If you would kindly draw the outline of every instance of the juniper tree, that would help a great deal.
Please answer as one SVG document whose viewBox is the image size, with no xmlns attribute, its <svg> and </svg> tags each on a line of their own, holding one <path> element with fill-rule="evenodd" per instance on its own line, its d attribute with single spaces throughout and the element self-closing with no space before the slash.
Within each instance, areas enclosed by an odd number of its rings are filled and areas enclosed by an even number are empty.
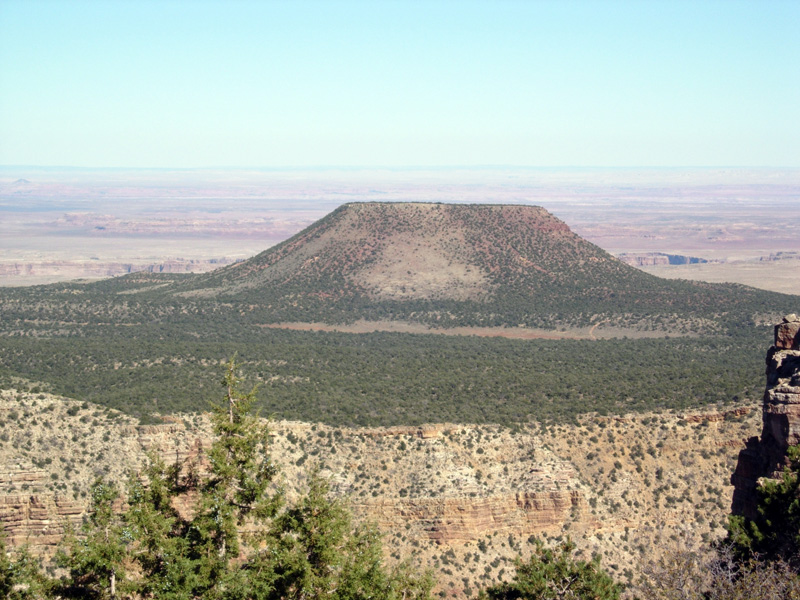
<svg viewBox="0 0 800 600">
<path fill-rule="evenodd" d="M 587 600 L 617 600 L 621 592 L 621 588 L 600 566 L 598 557 L 589 562 L 573 558 L 574 544 L 568 540 L 555 549 L 547 548 L 540 540 L 535 539 L 530 559 L 526 561 L 516 560 L 516 573 L 511 583 L 503 582 L 486 590 L 484 595 L 493 600 L 559 600 L 564 599 Z"/>
<path fill-rule="evenodd" d="M 60 591 L 63 595 L 97 599 L 112 599 L 117 597 L 118 586 L 125 584 L 126 560 L 130 539 L 124 530 L 122 520 L 115 508 L 115 504 L 119 498 L 119 491 L 113 483 L 98 479 L 91 486 L 91 503 L 88 520 L 81 526 L 80 536 L 75 535 L 73 531 L 68 532 L 62 547 L 56 555 L 57 564 L 69 571 L 69 577 L 62 582 Z"/>
</svg>

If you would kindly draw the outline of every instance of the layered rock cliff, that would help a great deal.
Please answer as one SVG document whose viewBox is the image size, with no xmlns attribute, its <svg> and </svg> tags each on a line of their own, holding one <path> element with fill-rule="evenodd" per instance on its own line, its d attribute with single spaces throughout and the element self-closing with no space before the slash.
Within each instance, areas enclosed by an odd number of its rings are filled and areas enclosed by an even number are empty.
<svg viewBox="0 0 800 600">
<path fill-rule="evenodd" d="M 800 444 L 800 317 L 794 314 L 783 318 L 783 322 L 775 326 L 774 345 L 769 349 L 766 359 L 766 385 L 762 408 L 762 432 L 760 438 L 752 437 L 747 442 L 747 447 L 740 452 L 737 467 L 730 481 L 735 487 L 732 505 L 732 513 L 755 519 L 757 502 L 756 490 L 760 477 L 776 477 L 787 463 L 786 453 L 789 446 Z"/>
</svg>

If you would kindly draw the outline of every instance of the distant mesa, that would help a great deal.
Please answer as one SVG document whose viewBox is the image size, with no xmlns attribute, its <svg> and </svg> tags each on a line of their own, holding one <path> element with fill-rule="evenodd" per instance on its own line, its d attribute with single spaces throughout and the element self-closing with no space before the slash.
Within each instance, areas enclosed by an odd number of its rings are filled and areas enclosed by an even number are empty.
<svg viewBox="0 0 800 600">
<path fill-rule="evenodd" d="M 796 260 L 800 259 L 800 252 L 790 251 L 772 253 L 768 256 L 763 256 L 759 258 L 759 262 L 771 262 L 785 260 Z"/>
<path fill-rule="evenodd" d="M 0 183 L 0 191 L 12 194 L 27 194 L 39 189 L 39 186 L 24 178 L 21 178 L 9 183 Z"/>
<path fill-rule="evenodd" d="M 503 333 L 559 330 L 598 338 L 638 333 L 657 335 L 718 332 L 735 319 L 763 320 L 766 305 L 790 312 L 790 298 L 740 286 L 662 279 L 629 265 L 574 233 L 565 223 L 541 207 L 528 205 L 452 204 L 421 202 L 371 202 L 345 204 L 294 236 L 242 262 L 219 269 L 212 265 L 173 264 L 106 268 L 101 261 L 83 261 L 81 277 L 101 277 L 146 270 L 151 272 L 80 287 L 83 294 L 136 294 L 149 305 L 186 306 L 186 313 L 199 315 L 235 314 L 238 322 L 253 327 L 296 323 L 333 326 L 367 323 L 417 325 L 436 330 L 503 328 Z M 27 267 L 11 264 L 15 272 Z"/>
<path fill-rule="evenodd" d="M 243 294 L 252 289 L 290 295 L 294 298 L 305 296 L 327 301 L 351 296 L 386 302 L 427 301 L 489 302 L 510 293 L 535 296 L 556 289 L 570 291 L 592 287 L 594 295 L 611 297 L 616 292 L 609 282 L 625 275 L 640 275 L 604 251 L 573 233 L 566 224 L 541 207 L 512 205 L 466 205 L 427 203 L 374 203 L 348 203 L 292 238 L 236 266 L 203 276 L 192 284 L 195 289 L 202 288 L 205 295 Z"/>
<path fill-rule="evenodd" d="M 709 315 L 733 311 L 735 305 L 757 306 L 753 295 L 739 290 L 734 294 L 724 286 L 663 280 L 631 266 L 574 233 L 565 223 L 541 207 L 524 205 L 370 202 L 345 204 L 291 238 L 239 264 L 180 281 L 161 289 L 159 293 L 243 303 L 257 322 L 353 322 L 360 319 L 420 322 L 435 326 L 561 327 L 568 323 L 591 327 L 599 321 L 628 326 L 652 326 L 653 315 L 673 315 L 699 323 Z"/>
<path fill-rule="evenodd" d="M 635 267 L 653 266 L 662 265 L 679 265 L 698 264 L 710 262 L 703 258 L 657 252 L 647 252 L 645 253 L 622 253 L 617 255 L 618 259 L 625 263 Z"/>
</svg>

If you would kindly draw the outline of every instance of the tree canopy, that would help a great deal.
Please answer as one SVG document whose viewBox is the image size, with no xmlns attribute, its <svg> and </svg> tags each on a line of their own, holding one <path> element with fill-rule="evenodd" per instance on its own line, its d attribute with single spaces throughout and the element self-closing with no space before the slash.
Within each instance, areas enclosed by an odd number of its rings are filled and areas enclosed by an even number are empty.
<svg viewBox="0 0 800 600">
<path fill-rule="evenodd" d="M 800 446 L 788 447 L 787 456 L 789 463 L 784 469 L 779 480 L 763 479 L 757 489 L 758 504 L 757 509 L 758 516 L 753 520 L 740 515 L 731 515 L 729 519 L 729 531 L 727 542 L 732 545 L 737 555 L 745 559 L 755 558 L 762 561 L 771 561 L 780 560 L 788 563 L 795 569 L 800 568 Z"/>
<path fill-rule="evenodd" d="M 489 588 L 485 593 L 487 597 L 493 600 L 560 600 L 564 599 L 585 600 L 617 600 L 622 589 L 600 566 L 599 557 L 586 561 L 574 558 L 575 544 L 568 540 L 555 548 L 548 548 L 539 540 L 534 540 L 533 550 L 529 561 L 518 560 L 516 564 L 516 574 L 511 582 L 505 582 Z"/>
</svg>

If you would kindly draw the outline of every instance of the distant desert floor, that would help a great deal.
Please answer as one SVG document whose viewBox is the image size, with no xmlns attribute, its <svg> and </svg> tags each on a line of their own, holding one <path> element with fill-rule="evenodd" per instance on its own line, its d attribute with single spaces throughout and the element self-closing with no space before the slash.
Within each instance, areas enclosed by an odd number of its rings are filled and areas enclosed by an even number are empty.
<svg viewBox="0 0 800 600">
<path fill-rule="evenodd" d="M 742 284 L 771 291 L 796 295 L 800 295 L 800 255 L 796 257 L 770 261 L 753 260 L 749 261 L 737 261 L 725 263 L 712 263 L 688 265 L 652 266 L 642 267 L 642 270 L 657 276 L 672 279 L 681 279 L 719 283 L 729 282 Z"/>
<path fill-rule="evenodd" d="M 0 286 L 31 285 L 76 279 L 101 279 L 144 269 L 159 272 L 203 272 L 251 257 L 302 230 L 347 201 L 404 201 L 529 204 L 542 206 L 567 223 L 574 232 L 613 254 L 662 253 L 689 256 L 714 261 L 702 264 L 645 266 L 641 269 L 661 277 L 735 283 L 800 295 L 800 169 L 505 169 L 254 171 L 184 171 L 70 170 L 0 167 Z"/>
</svg>

